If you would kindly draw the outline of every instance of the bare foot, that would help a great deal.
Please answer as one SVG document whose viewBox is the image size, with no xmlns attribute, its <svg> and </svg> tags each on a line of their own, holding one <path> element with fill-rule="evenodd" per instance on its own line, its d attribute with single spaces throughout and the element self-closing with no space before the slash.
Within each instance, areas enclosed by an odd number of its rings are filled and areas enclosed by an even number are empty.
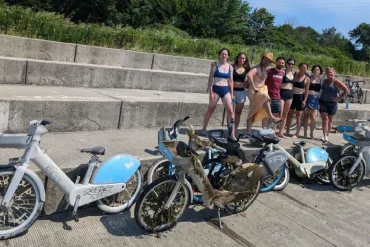
<svg viewBox="0 0 370 247">
<path fill-rule="evenodd" d="M 287 139 L 287 137 L 280 133 L 279 132 L 278 137 L 285 139 Z"/>
<path fill-rule="evenodd" d="M 311 140 L 314 140 L 314 137 L 312 133 L 310 136 Z"/>
<path fill-rule="evenodd" d="M 297 135 L 293 135 L 292 137 L 293 139 L 297 139 Z"/>
</svg>

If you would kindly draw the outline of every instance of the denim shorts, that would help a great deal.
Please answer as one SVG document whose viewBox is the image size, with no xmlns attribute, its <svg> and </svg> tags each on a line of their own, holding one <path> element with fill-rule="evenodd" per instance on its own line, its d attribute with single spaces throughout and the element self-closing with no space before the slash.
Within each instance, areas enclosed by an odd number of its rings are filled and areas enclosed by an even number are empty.
<svg viewBox="0 0 370 247">
<path fill-rule="evenodd" d="M 234 93 L 235 103 L 245 103 L 246 100 L 247 90 L 245 89 L 242 91 L 237 90 L 237 92 L 234 87 Z"/>
</svg>

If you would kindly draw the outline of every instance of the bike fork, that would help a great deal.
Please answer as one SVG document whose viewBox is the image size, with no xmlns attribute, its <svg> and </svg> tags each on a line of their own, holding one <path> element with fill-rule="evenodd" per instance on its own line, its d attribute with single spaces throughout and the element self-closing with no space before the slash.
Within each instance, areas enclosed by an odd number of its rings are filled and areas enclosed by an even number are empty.
<svg viewBox="0 0 370 247">
<path fill-rule="evenodd" d="M 164 207 L 165 210 L 167 210 L 172 204 L 176 196 L 185 180 L 185 174 L 182 170 L 179 175 L 179 177 L 177 182 L 169 198 Z"/>
<path fill-rule="evenodd" d="M 24 164 L 17 167 L 13 177 L 10 183 L 2 201 L 1 200 L 0 206 L 2 206 L 6 208 L 8 208 L 11 206 L 10 203 L 18 186 L 23 178 L 24 175 L 28 165 Z"/>
</svg>

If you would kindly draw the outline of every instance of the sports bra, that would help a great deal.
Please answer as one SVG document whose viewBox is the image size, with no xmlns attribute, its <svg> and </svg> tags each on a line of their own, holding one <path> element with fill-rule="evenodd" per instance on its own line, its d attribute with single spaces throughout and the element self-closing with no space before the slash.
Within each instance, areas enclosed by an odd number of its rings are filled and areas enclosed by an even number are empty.
<svg viewBox="0 0 370 247">
<path fill-rule="evenodd" d="M 300 82 L 299 82 L 295 80 L 293 80 L 293 87 L 299 88 L 303 89 L 305 85 L 305 83 L 304 83 L 306 78 L 308 77 L 306 75 L 305 78 Z"/>
<path fill-rule="evenodd" d="M 229 71 L 227 73 L 223 73 L 218 70 L 218 67 L 216 62 L 216 71 L 214 73 L 214 77 L 220 78 L 224 78 L 226 79 L 230 78 L 231 72 L 230 74 L 231 68 L 230 68 L 231 66 L 229 65 Z"/>
<path fill-rule="evenodd" d="M 320 92 L 321 88 L 321 83 L 310 83 L 309 90 L 315 91 L 316 92 Z"/>
<path fill-rule="evenodd" d="M 292 83 L 294 86 L 294 76 L 292 80 L 287 77 L 286 74 L 285 74 L 283 78 L 283 82 L 281 83 Z"/>
<path fill-rule="evenodd" d="M 234 67 L 233 74 L 233 81 L 238 82 L 245 82 L 246 77 L 247 73 L 247 72 L 246 68 L 245 71 L 241 74 L 237 73 L 236 69 Z"/>
</svg>

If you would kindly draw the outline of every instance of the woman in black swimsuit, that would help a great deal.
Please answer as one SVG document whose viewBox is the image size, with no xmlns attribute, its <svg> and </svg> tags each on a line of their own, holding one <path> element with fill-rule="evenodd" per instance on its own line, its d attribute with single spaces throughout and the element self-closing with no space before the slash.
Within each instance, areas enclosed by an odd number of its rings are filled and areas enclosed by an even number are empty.
<svg viewBox="0 0 370 247">
<path fill-rule="evenodd" d="M 235 110 L 235 130 L 237 130 L 238 126 L 239 126 L 241 114 L 244 107 L 244 104 L 246 100 L 246 94 L 248 86 L 248 83 L 246 77 L 247 74 L 250 70 L 250 66 L 248 58 L 246 54 L 244 53 L 239 53 L 237 56 L 233 65 L 234 69 L 233 71 L 234 93 L 234 97 L 236 105 Z"/>
<path fill-rule="evenodd" d="M 293 116 L 294 112 L 294 110 L 296 111 L 296 115 L 297 127 L 295 135 L 292 136 L 293 140 L 299 137 L 299 133 L 301 128 L 301 122 L 302 112 L 305 107 L 309 89 L 310 84 L 310 80 L 308 76 L 306 74 L 308 66 L 306 63 L 301 63 L 299 66 L 299 72 L 294 76 L 293 89 L 293 99 L 287 119 L 287 129 L 289 130 Z"/>
<path fill-rule="evenodd" d="M 281 115 L 282 121 L 281 120 L 278 136 L 282 138 L 286 138 L 283 134 L 282 132 L 286 124 L 288 114 L 292 103 L 293 95 L 292 88 L 293 90 L 293 81 L 294 77 L 293 72 L 293 68 L 295 64 L 295 60 L 293 58 L 289 58 L 287 61 L 285 73 L 281 87 L 280 91 L 281 101 L 281 107 L 282 111 Z"/>
</svg>

